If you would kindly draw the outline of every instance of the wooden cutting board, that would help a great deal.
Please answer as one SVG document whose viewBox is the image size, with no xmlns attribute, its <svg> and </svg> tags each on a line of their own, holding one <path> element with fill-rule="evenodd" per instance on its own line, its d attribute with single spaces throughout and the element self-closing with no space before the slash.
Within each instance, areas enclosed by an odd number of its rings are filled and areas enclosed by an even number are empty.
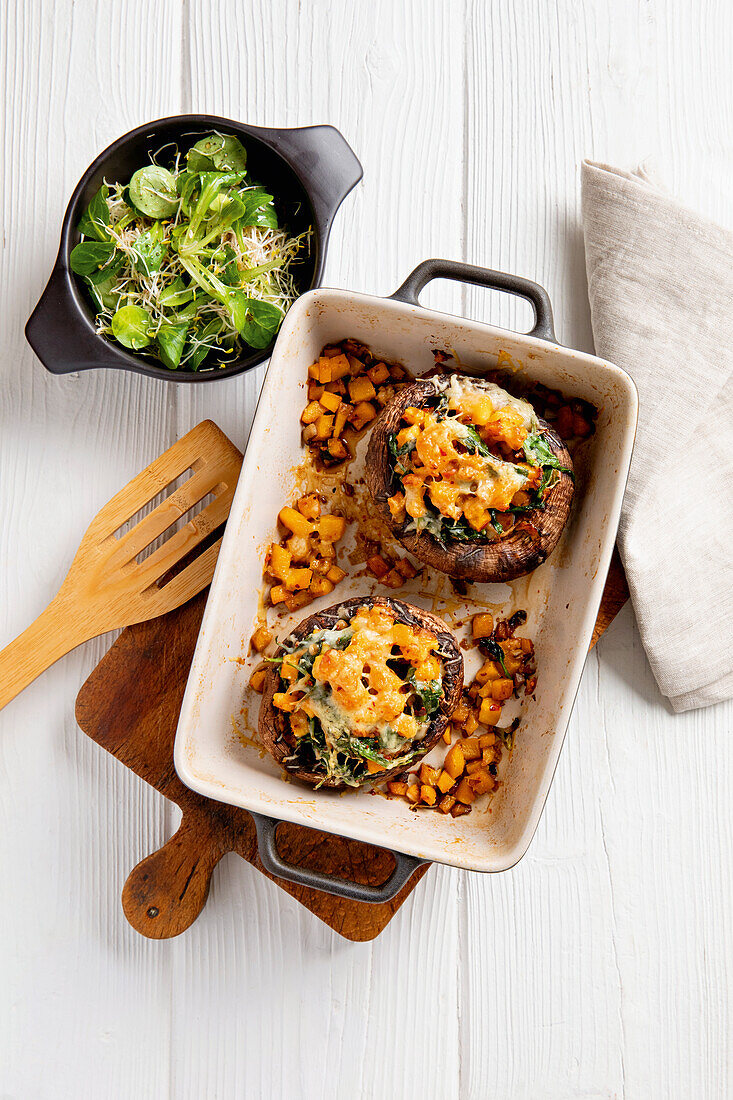
<svg viewBox="0 0 733 1100">
<path fill-rule="evenodd" d="M 122 903 L 126 918 L 137 931 L 150 938 L 166 938 L 181 933 L 192 924 L 206 903 L 212 872 L 222 856 L 231 850 L 239 854 L 342 936 L 353 941 L 373 940 L 386 926 L 429 868 L 424 865 L 391 901 L 377 905 L 350 901 L 271 877 L 259 862 L 253 821 L 247 811 L 204 798 L 183 786 L 173 767 L 173 746 L 177 721 L 207 595 L 206 591 L 187 604 L 160 618 L 126 628 L 83 685 L 76 702 L 77 721 L 84 732 L 182 810 L 179 831 L 159 850 L 134 867 L 123 888 Z M 388 852 L 363 843 L 284 823 L 278 829 L 278 846 L 286 861 L 378 886 L 390 876 L 394 860 Z M 591 645 L 602 635 L 629 595 L 620 561 L 614 555 Z"/>
</svg>

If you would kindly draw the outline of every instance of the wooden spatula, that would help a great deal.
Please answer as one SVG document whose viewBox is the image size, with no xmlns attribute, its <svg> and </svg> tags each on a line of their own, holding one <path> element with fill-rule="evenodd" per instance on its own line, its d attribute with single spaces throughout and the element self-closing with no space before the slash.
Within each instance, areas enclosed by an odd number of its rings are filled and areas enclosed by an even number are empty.
<svg viewBox="0 0 733 1100">
<path fill-rule="evenodd" d="M 39 618 L 0 653 L 0 709 L 53 663 L 81 643 L 110 630 L 149 620 L 182 605 L 211 582 L 221 540 L 213 537 L 227 519 L 243 456 L 213 422 L 205 420 L 137 475 L 95 517 L 86 532 L 60 590 Z M 119 530 L 184 474 L 183 482 L 125 533 Z M 188 522 L 176 528 L 177 522 L 210 495 L 214 498 Z M 143 552 L 174 527 L 173 534 L 144 558 Z"/>
</svg>

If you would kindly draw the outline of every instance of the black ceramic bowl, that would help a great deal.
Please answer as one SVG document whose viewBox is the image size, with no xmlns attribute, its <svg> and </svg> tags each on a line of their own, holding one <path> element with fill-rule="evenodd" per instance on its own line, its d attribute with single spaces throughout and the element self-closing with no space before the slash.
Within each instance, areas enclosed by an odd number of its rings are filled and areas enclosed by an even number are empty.
<svg viewBox="0 0 733 1100">
<path fill-rule="evenodd" d="M 104 150 L 83 175 L 71 198 L 63 221 L 59 253 L 48 283 L 25 328 L 26 337 L 44 366 L 52 373 L 60 374 L 101 367 L 116 368 L 179 382 L 208 382 L 233 376 L 253 368 L 269 356 L 271 348 L 247 351 L 225 367 L 199 371 L 170 370 L 143 353 L 135 354 L 95 333 L 94 310 L 83 281 L 70 270 L 68 257 L 80 238 L 76 227 L 84 210 L 103 181 L 127 183 L 135 171 L 149 161 L 149 155 L 170 142 L 184 149 L 212 131 L 236 134 L 246 147 L 250 176 L 273 192 L 280 222 L 294 235 L 312 225 L 313 233 L 308 258 L 294 270 L 301 294 L 319 285 L 332 219 L 344 198 L 362 177 L 362 165 L 337 129 L 325 125 L 294 129 L 272 129 L 249 126 L 224 118 L 206 115 L 182 115 L 155 121 L 129 132 Z"/>
</svg>

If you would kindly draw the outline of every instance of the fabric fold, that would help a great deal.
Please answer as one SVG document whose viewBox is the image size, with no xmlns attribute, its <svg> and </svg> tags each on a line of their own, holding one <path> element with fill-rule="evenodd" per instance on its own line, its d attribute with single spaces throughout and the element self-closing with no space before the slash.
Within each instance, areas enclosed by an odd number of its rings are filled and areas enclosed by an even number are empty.
<svg viewBox="0 0 733 1100">
<path fill-rule="evenodd" d="M 596 353 L 626 369 L 639 390 L 639 425 L 620 525 L 618 542 L 643 643 L 659 687 L 677 712 L 707 706 L 733 696 L 733 234 L 686 208 L 656 184 L 645 168 L 633 173 L 586 161 L 582 166 L 582 203 L 588 288 Z"/>
</svg>

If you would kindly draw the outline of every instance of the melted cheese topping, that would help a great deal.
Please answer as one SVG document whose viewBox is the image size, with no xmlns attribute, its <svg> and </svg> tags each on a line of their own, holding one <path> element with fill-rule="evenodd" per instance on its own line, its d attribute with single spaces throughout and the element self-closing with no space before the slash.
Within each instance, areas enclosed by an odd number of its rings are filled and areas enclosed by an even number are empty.
<svg viewBox="0 0 733 1100">
<path fill-rule="evenodd" d="M 345 729 L 357 737 L 379 737 L 391 730 L 412 741 L 425 735 L 429 723 L 404 712 L 412 691 L 411 686 L 387 665 L 387 660 L 396 658 L 391 649 L 399 646 L 402 658 L 414 666 L 416 682 L 428 682 L 441 679 L 441 667 L 434 654 L 439 642 L 430 631 L 396 622 L 392 614 L 384 607 L 360 608 L 349 625 L 353 632 L 346 648 L 336 648 L 324 642 L 311 670 L 316 685 L 325 685 L 327 691 L 314 691 L 298 699 L 303 687 L 300 680 L 291 685 L 282 702 L 282 709 L 289 710 L 295 703 L 295 710 L 319 719 L 328 741 L 333 727 Z M 290 723 L 297 734 L 298 721 Z"/>
<path fill-rule="evenodd" d="M 492 383 L 452 376 L 436 380 L 436 388 L 446 394 L 449 410 L 456 414 L 440 418 L 428 409 L 407 409 L 404 418 L 410 426 L 401 430 L 396 438 L 399 448 L 414 441 L 414 447 L 406 461 L 411 469 L 402 479 L 404 494 L 395 494 L 390 500 L 391 512 L 398 518 L 406 514 L 415 522 L 429 517 L 425 496 L 440 515 L 455 521 L 463 516 L 477 530 L 485 530 L 491 522 L 489 511 L 506 512 L 516 494 L 535 480 L 535 468 L 466 450 L 478 436 L 488 446 L 499 441 L 515 452 L 520 451 L 528 434 L 537 427 L 537 416 L 529 403 L 513 397 Z"/>
</svg>

